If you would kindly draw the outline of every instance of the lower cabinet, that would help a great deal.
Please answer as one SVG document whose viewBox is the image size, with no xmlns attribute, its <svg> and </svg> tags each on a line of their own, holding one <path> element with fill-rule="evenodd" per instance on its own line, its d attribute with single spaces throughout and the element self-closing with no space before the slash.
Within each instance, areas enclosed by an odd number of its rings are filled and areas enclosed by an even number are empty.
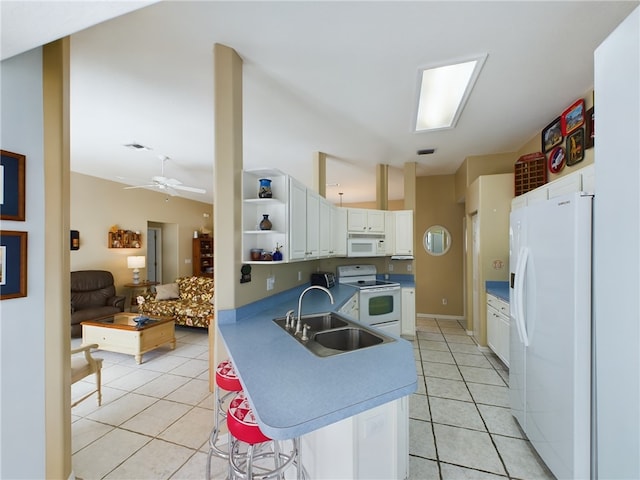
<svg viewBox="0 0 640 480">
<path fill-rule="evenodd" d="M 408 479 L 409 448 L 408 411 L 408 397 L 404 397 L 327 426 L 303 436 L 301 440 L 302 460 L 309 478 L 318 479 Z"/>
<path fill-rule="evenodd" d="M 491 294 L 487 293 L 487 342 L 492 351 L 501 359 L 506 366 L 509 366 L 509 344 L 510 340 L 509 327 L 509 304 L 501 299 Z"/>
<path fill-rule="evenodd" d="M 402 288 L 402 308 L 401 331 L 401 335 L 415 337 L 416 333 L 415 321 L 416 317 L 415 296 L 415 288 Z"/>
</svg>

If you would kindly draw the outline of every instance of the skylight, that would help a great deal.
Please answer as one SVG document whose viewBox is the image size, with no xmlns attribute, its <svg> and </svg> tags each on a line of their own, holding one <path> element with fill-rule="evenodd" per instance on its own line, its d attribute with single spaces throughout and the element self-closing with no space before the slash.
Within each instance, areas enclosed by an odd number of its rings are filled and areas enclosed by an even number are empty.
<svg viewBox="0 0 640 480">
<path fill-rule="evenodd" d="M 453 128 L 456 124 L 478 76 L 486 58 L 485 55 L 471 60 L 458 63 L 439 66 L 422 70 L 419 75 L 419 94 L 415 131 L 421 131 Z"/>
</svg>

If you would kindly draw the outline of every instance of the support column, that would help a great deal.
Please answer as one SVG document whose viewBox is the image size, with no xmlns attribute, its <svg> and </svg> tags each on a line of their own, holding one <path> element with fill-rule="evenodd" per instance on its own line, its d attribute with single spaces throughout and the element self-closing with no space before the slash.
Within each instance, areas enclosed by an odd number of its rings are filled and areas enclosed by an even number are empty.
<svg viewBox="0 0 640 480">
<path fill-rule="evenodd" d="M 241 186 L 243 164 L 242 87 L 242 60 L 235 50 L 220 44 L 215 44 L 213 49 L 214 71 L 214 157 L 214 232 L 214 271 L 217 279 L 215 291 L 215 328 L 209 330 L 210 356 L 210 389 L 213 385 L 215 367 L 223 358 L 226 352 L 223 344 L 216 333 L 219 310 L 234 309 L 238 303 L 241 257 L 240 250 L 242 242 L 241 233 L 241 213 L 242 209 Z"/>
<path fill-rule="evenodd" d="M 388 210 L 388 165 L 384 164 L 376 164 L 376 208 L 380 210 Z"/>
<path fill-rule="evenodd" d="M 45 208 L 45 278 L 40 280 L 45 284 L 45 351 L 46 361 L 43 366 L 45 378 L 45 418 L 46 478 L 69 478 L 72 470 L 71 451 L 70 344 L 69 306 L 70 302 L 70 268 L 69 239 L 70 217 L 70 141 L 69 101 L 70 39 L 67 37 L 43 46 L 43 89 Z"/>
<path fill-rule="evenodd" d="M 416 207 L 416 170 L 417 166 L 416 162 L 408 162 L 404 164 L 404 209 L 409 210 L 413 210 L 415 213 Z"/>
<path fill-rule="evenodd" d="M 315 152 L 314 156 L 313 173 L 313 186 L 320 196 L 326 198 L 326 154 L 322 152 Z"/>
</svg>

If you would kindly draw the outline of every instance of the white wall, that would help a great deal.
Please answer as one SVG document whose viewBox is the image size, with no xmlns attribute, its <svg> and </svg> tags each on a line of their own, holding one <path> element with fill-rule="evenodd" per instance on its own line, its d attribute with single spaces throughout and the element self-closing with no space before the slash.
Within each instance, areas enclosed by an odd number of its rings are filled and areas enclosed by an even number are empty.
<svg viewBox="0 0 640 480">
<path fill-rule="evenodd" d="M 640 479 L 640 318 L 640 195 L 638 187 L 640 183 L 640 7 L 636 9 L 595 51 L 595 106 L 596 118 L 595 163 L 597 190 L 594 205 L 594 312 L 596 357 L 597 466 L 598 479 Z"/>
<path fill-rule="evenodd" d="M 0 229 L 28 231 L 28 274 L 27 297 L 0 301 L 0 479 L 45 478 L 45 389 L 44 366 L 45 362 L 44 323 L 44 216 L 43 112 L 42 89 L 42 54 L 40 48 L 0 62 L 1 108 L 0 138 L 2 149 L 26 155 L 26 222 L 2 221 Z"/>
</svg>

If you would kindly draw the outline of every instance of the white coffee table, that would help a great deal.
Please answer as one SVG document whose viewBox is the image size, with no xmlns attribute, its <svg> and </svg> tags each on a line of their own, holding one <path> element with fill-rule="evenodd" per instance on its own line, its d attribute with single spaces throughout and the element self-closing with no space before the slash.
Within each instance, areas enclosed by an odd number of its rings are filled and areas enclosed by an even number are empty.
<svg viewBox="0 0 640 480">
<path fill-rule="evenodd" d="M 137 364 L 141 364 L 143 354 L 166 344 L 170 344 L 171 349 L 175 349 L 176 344 L 175 335 L 175 320 L 170 317 L 162 317 L 150 316 L 150 320 L 143 327 L 137 327 L 134 318 L 140 314 L 123 312 L 93 320 L 81 322 L 83 344 L 98 344 L 100 349 L 115 352 L 134 355 Z"/>
</svg>

